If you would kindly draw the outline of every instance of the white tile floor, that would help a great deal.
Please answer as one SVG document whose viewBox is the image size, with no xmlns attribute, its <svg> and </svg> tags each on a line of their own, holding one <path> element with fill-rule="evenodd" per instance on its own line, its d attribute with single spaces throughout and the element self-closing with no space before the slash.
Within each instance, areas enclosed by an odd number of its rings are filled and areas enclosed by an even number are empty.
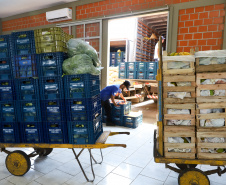
<svg viewBox="0 0 226 185">
<path fill-rule="evenodd" d="M 124 135 L 113 136 L 108 138 L 108 143 L 118 143 L 127 144 L 127 148 L 111 148 L 103 149 L 104 160 L 101 165 L 96 164 L 94 167 L 96 178 L 93 184 L 103 185 L 177 185 L 178 182 L 177 177 L 179 175 L 165 168 L 164 164 L 155 164 L 153 157 L 153 133 L 155 126 L 151 124 L 145 124 L 145 123 L 136 129 L 130 129 L 123 127 L 105 127 L 104 130 L 119 131 L 128 131 L 132 133 L 128 136 Z M 5 167 L 5 160 L 6 154 L 0 152 L 0 185 L 58 185 L 87 185 L 92 184 L 87 182 L 82 173 L 75 159 L 71 150 L 67 149 L 54 149 L 52 153 L 48 157 L 42 158 L 36 158 L 32 159 L 32 166 L 29 172 L 22 177 L 17 177 L 10 174 Z M 91 169 L 90 170 L 88 150 L 82 154 L 80 159 L 89 178 L 92 178 Z M 226 174 L 220 177 L 216 175 L 209 176 L 212 185 L 226 185 Z M 100 159 L 100 155 L 99 150 L 94 150 L 92 152 L 96 159 Z M 204 170 L 212 169 L 212 167 L 204 165 L 198 167 Z M 24 149 L 25 152 L 29 153 L 32 149 Z"/>
</svg>

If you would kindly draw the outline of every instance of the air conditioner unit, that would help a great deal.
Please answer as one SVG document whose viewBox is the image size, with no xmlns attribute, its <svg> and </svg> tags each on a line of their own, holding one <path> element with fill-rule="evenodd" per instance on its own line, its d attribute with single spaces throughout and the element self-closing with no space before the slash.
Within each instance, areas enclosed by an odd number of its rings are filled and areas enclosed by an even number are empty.
<svg viewBox="0 0 226 185">
<path fill-rule="evenodd" d="M 65 8 L 61 9 L 52 11 L 46 12 L 46 20 L 49 22 L 54 22 L 59 21 L 72 19 L 72 10 L 69 8 Z"/>
</svg>

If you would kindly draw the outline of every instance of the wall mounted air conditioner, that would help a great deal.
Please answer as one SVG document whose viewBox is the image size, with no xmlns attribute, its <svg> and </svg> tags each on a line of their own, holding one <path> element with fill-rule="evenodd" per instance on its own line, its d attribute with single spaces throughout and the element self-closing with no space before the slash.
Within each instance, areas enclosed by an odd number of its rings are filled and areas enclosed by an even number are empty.
<svg viewBox="0 0 226 185">
<path fill-rule="evenodd" d="M 65 8 L 61 9 L 52 11 L 46 12 L 46 20 L 49 22 L 54 22 L 59 21 L 72 19 L 72 10 L 69 8 Z"/>
</svg>

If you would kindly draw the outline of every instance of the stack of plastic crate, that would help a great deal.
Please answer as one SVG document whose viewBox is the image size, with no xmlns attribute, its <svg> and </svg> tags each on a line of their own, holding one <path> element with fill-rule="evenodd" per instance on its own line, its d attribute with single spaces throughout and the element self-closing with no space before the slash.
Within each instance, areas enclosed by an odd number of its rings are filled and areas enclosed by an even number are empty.
<svg viewBox="0 0 226 185">
<path fill-rule="evenodd" d="M 137 73 L 136 75 L 137 67 L 138 62 L 127 62 L 126 65 L 127 71 L 126 69 L 127 73 L 127 78 L 130 79 L 136 79 Z"/>
<path fill-rule="evenodd" d="M 51 28 L 38 29 L 34 31 L 35 37 L 36 53 L 38 54 L 42 53 L 57 52 L 67 52 L 66 42 L 72 37 L 66 33 L 61 29 L 63 28 L 53 27 Z"/>
<path fill-rule="evenodd" d="M 103 131 L 102 122 L 101 111 L 100 88 L 100 81 L 99 76 L 95 75 L 87 74 L 82 74 L 80 75 L 68 75 L 64 76 L 65 103 L 66 107 L 69 141 L 69 143 L 74 144 L 94 144 Z"/>
<path fill-rule="evenodd" d="M 141 111 L 137 112 L 130 112 L 130 114 L 123 116 L 124 126 L 127 127 L 132 128 L 136 128 L 141 124 L 142 124 L 143 119 L 143 115 Z"/>
<path fill-rule="evenodd" d="M 146 63 L 148 62 L 138 62 L 137 65 L 137 77 L 136 75 L 137 79 L 146 79 Z"/>
<path fill-rule="evenodd" d="M 157 71 L 158 67 L 158 62 L 147 62 L 146 65 L 146 79 L 151 80 L 156 80 Z"/>
<path fill-rule="evenodd" d="M 119 79 L 126 79 L 127 77 L 127 63 L 125 62 L 120 62 L 119 65 Z"/>
<path fill-rule="evenodd" d="M 118 64 L 116 58 L 116 52 L 110 52 L 110 67 L 114 67 L 118 66 Z"/>
</svg>

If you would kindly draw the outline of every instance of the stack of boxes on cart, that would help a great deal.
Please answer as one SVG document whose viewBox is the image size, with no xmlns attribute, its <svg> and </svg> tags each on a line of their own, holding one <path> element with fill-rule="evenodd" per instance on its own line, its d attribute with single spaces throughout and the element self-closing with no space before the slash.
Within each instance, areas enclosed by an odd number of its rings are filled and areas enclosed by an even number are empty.
<svg viewBox="0 0 226 185">
<path fill-rule="evenodd" d="M 123 63 L 119 63 L 119 78 L 122 79 L 141 79 L 154 80 L 157 78 L 155 78 L 157 74 L 158 63 L 156 62 L 121 62 Z"/>
<path fill-rule="evenodd" d="M 125 52 L 110 52 L 110 67 L 117 67 L 121 62 L 125 62 Z"/>
<path fill-rule="evenodd" d="M 222 51 L 204 51 L 196 52 L 194 57 L 190 55 L 184 56 L 169 56 L 163 57 L 163 105 L 164 141 L 164 150 L 166 158 L 188 158 L 193 159 L 197 157 L 198 159 L 219 158 L 224 158 L 226 138 L 225 130 L 226 88 L 226 51 L 220 50 Z"/>
<path fill-rule="evenodd" d="M 103 131 L 102 128 L 100 100 L 99 96 L 100 82 L 99 76 L 95 76 L 87 74 L 77 75 L 67 75 L 62 78 L 62 66 L 63 62 L 67 57 L 66 50 L 67 52 L 66 43 L 71 37 L 60 28 L 48 28 L 32 31 L 16 32 L 6 36 L 0 36 L 0 70 L 2 71 L 0 74 L 0 106 L 1 110 L 0 115 L 0 142 L 9 143 L 64 143 L 85 144 L 87 143 L 94 144 Z"/>
</svg>

